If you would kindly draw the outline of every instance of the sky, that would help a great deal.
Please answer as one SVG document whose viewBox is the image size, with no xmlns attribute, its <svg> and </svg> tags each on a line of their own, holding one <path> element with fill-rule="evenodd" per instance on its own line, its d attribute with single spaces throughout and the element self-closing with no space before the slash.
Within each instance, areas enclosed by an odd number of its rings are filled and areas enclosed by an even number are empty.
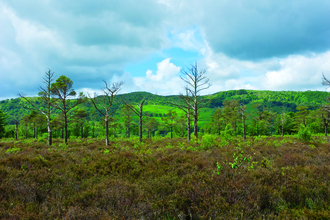
<svg viewBox="0 0 330 220">
<path fill-rule="evenodd" d="M 120 93 L 145 91 L 162 95 L 177 95 L 183 92 L 182 71 L 188 69 L 190 65 L 197 63 L 199 70 L 206 70 L 206 76 L 213 85 L 202 94 L 211 94 L 221 91 L 237 89 L 301 91 L 311 90 L 330 91 L 330 89 L 322 85 L 322 73 L 330 79 L 330 1 L 318 0 L 288 0 L 284 1 L 266 0 L 136 0 L 98 0 L 94 1 L 82 0 L 0 0 L 0 100 L 18 97 L 19 92 L 29 96 L 37 95 L 46 71 L 50 68 L 55 74 L 56 78 L 62 75 L 69 77 L 73 82 L 73 88 L 78 92 L 101 94 L 99 90 L 105 87 L 103 80 L 109 83 L 124 82 Z"/>
</svg>

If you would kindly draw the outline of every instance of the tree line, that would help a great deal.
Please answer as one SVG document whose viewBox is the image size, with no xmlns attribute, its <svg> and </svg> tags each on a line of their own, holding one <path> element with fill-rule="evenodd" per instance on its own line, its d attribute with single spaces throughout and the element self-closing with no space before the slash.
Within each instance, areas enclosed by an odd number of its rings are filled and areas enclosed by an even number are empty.
<svg viewBox="0 0 330 220">
<path fill-rule="evenodd" d="M 105 144 L 109 146 L 109 123 L 115 137 L 116 129 L 123 132 L 123 136 L 130 137 L 132 133 L 136 134 L 137 127 L 139 140 L 142 141 L 143 132 L 149 137 L 157 132 L 163 135 L 169 132 L 171 139 L 174 135 L 182 137 L 186 136 L 189 142 L 192 134 L 197 138 L 200 132 L 220 135 L 226 128 L 230 128 L 233 135 L 241 135 L 245 141 L 247 135 L 252 136 L 280 134 L 293 134 L 303 127 L 317 133 L 323 130 L 326 136 L 330 117 L 330 106 L 325 104 L 315 110 L 311 110 L 306 106 L 297 106 L 297 112 L 288 112 L 284 105 L 280 114 L 274 112 L 257 102 L 253 104 L 252 109 L 248 109 L 244 100 L 226 99 L 221 107 L 217 108 L 212 115 L 210 122 L 201 128 L 197 127 L 201 109 L 209 104 L 213 100 L 200 96 L 201 91 L 208 89 L 211 85 L 205 75 L 205 70 L 199 70 L 196 63 L 183 70 L 181 78 L 185 85 L 185 94 L 180 94 L 180 101 L 172 101 L 167 103 L 179 109 L 185 114 L 179 115 L 175 110 L 170 110 L 162 117 L 160 121 L 155 119 L 152 114 L 144 111 L 144 107 L 153 97 L 143 97 L 137 104 L 125 99 L 121 99 L 120 121 L 114 116 L 118 113 L 118 109 L 113 108 L 114 101 L 124 82 L 110 84 L 104 81 L 105 86 L 101 91 L 101 95 L 76 93 L 71 79 L 63 75 L 55 80 L 54 73 L 50 70 L 46 71 L 43 79 L 43 83 L 38 94 L 38 102 L 33 102 L 20 92 L 19 96 L 26 101 L 24 107 L 30 110 L 30 114 L 22 116 L 11 116 L 11 123 L 15 125 L 15 129 L 12 135 L 18 139 L 18 126 L 23 124 L 26 139 L 28 135 L 28 128 L 33 127 L 33 137 L 38 138 L 38 128 L 42 128 L 46 123 L 48 136 L 48 144 L 52 146 L 52 138 L 62 137 L 67 145 L 68 137 L 68 123 L 74 124 L 72 131 L 82 137 L 90 136 L 95 137 L 95 128 L 104 129 Z M 0 138 L 5 135 L 4 126 L 6 122 L 6 115 L 0 111 Z M 95 109 L 89 112 L 79 108 L 79 104 L 90 102 Z M 102 116 L 102 126 L 98 126 L 96 119 Z M 323 75 L 323 84 L 329 86 L 329 82 Z M 138 118 L 137 122 L 133 118 Z"/>
</svg>

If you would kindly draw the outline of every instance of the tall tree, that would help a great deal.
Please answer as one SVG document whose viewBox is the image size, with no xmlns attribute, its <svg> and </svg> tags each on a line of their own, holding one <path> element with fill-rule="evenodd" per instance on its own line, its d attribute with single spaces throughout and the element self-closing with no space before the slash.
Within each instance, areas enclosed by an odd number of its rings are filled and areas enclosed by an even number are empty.
<svg viewBox="0 0 330 220">
<path fill-rule="evenodd" d="M 77 94 L 75 91 L 72 87 L 73 85 L 73 81 L 69 78 L 63 75 L 56 80 L 56 82 L 51 84 L 51 86 L 50 90 L 52 97 L 57 101 L 55 102 L 51 102 L 50 105 L 61 111 L 64 117 L 65 142 L 66 145 L 67 143 L 68 134 L 67 129 L 67 125 L 68 121 L 67 114 L 69 112 L 75 107 L 80 104 L 86 101 L 86 99 L 82 92 L 80 92 L 77 98 Z"/>
<path fill-rule="evenodd" d="M 95 93 L 93 98 L 89 94 L 89 98 L 91 101 L 96 110 L 103 116 L 105 124 L 105 138 L 106 146 L 110 145 L 109 144 L 109 121 L 112 116 L 115 112 L 115 110 L 111 108 L 114 102 L 114 98 L 118 93 L 120 91 L 121 87 L 123 84 L 123 82 L 114 83 L 110 86 L 104 79 L 105 87 L 106 88 L 102 89 L 102 96 L 96 97 Z"/>
<path fill-rule="evenodd" d="M 186 69 L 182 69 L 182 73 L 183 75 L 181 78 L 185 84 L 185 88 L 188 93 L 188 96 L 180 96 L 189 107 L 193 110 L 194 124 L 194 134 L 197 139 L 198 137 L 198 124 L 197 126 L 198 121 L 199 111 L 201 108 L 206 106 L 210 101 L 210 99 L 206 99 L 201 97 L 200 94 L 202 91 L 207 89 L 212 85 L 209 83 L 209 79 L 205 76 L 206 72 L 206 70 L 199 70 L 197 64 L 197 62 Z"/>
<path fill-rule="evenodd" d="M 51 119 L 51 115 L 53 111 L 53 106 L 55 103 L 56 99 L 52 99 L 51 95 L 52 95 L 51 87 L 52 83 L 54 80 L 54 72 L 52 72 L 49 68 L 45 73 L 45 75 L 43 79 L 44 87 L 40 86 L 40 91 L 38 94 L 39 98 L 38 96 L 39 103 L 41 103 L 41 105 L 37 106 L 38 105 L 32 102 L 28 99 L 21 93 L 19 96 L 28 102 L 30 106 L 24 106 L 29 109 L 38 111 L 42 114 L 47 118 L 48 139 L 48 146 L 52 145 L 52 140 Z"/>
</svg>

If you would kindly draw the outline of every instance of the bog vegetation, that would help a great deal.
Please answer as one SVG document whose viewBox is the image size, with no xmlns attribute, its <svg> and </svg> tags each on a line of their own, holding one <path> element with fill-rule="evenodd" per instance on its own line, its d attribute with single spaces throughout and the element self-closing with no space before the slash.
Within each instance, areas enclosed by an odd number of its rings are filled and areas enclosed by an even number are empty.
<svg viewBox="0 0 330 220">
<path fill-rule="evenodd" d="M 327 219 L 330 214 L 330 146 L 326 131 L 329 125 L 330 109 L 325 92 L 279 92 L 242 90 L 222 92 L 202 97 L 199 92 L 211 86 L 204 75 L 206 71 L 199 71 L 196 63 L 183 72 L 186 93 L 179 96 L 159 96 L 147 93 L 118 94 L 123 83 L 119 82 L 111 85 L 104 81 L 105 87 L 100 95 L 75 93 L 72 80 L 65 76 L 61 76 L 55 80 L 53 71 L 47 71 L 37 98 L 25 97 L 22 92 L 19 99 L 3 100 L 0 104 L 0 218 L 35 219 L 107 219 L 111 218 L 130 219 L 272 219 L 276 218 L 301 219 Z M 325 77 L 323 83 L 329 85 Z"/>
</svg>

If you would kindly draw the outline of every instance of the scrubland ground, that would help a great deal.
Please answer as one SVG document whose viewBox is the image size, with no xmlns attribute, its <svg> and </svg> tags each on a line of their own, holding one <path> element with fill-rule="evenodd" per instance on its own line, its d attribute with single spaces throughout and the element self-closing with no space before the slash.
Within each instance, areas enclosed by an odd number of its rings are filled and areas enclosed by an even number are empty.
<svg viewBox="0 0 330 220">
<path fill-rule="evenodd" d="M 269 137 L 249 138 L 245 143 L 239 138 L 222 139 L 212 136 L 205 136 L 198 144 L 195 140 L 188 144 L 184 139 L 155 138 L 146 140 L 142 144 L 136 139 L 115 139 L 105 148 L 103 140 L 93 139 L 75 139 L 70 141 L 68 146 L 61 144 L 62 140 L 55 140 L 54 145 L 50 147 L 42 140 L 38 142 L 31 139 L 19 141 L 7 140 L 0 141 L 0 219 L 7 219 L 330 219 L 330 144 L 325 137 L 314 137 L 312 142 L 303 142 L 293 137 Z"/>
</svg>

